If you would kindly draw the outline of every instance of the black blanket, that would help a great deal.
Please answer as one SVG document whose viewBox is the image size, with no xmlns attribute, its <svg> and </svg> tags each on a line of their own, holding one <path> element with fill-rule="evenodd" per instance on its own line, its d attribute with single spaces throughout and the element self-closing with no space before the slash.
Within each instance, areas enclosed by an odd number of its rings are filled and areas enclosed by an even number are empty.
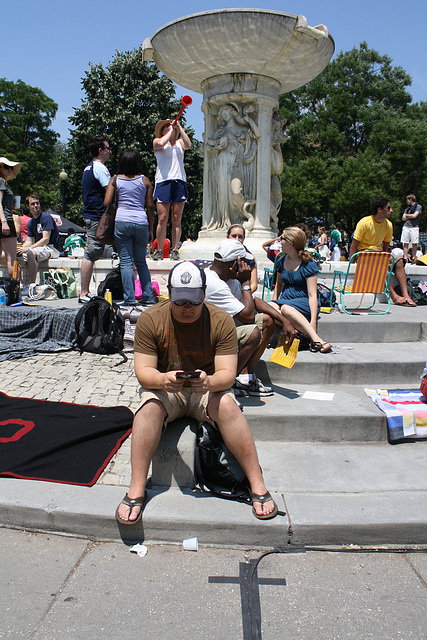
<svg viewBox="0 0 427 640">
<path fill-rule="evenodd" d="M 133 416 L 132 411 L 125 407 L 114 407 L 108 408 L 10 397 L 0 392 L 0 475 L 29 479 L 89 486 L 94 484 L 107 464 L 131 431 Z"/>
</svg>

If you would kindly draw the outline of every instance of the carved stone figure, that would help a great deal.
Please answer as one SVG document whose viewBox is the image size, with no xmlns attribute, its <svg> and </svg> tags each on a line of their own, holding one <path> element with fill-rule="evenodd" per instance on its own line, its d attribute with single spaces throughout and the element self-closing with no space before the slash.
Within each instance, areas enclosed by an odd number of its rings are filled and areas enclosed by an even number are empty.
<svg viewBox="0 0 427 640">
<path fill-rule="evenodd" d="M 274 111 L 272 117 L 271 146 L 271 188 L 270 211 L 270 216 L 271 226 L 273 230 L 277 230 L 278 222 L 278 215 L 282 200 L 281 183 L 280 179 L 283 169 L 283 160 L 281 148 L 281 143 L 286 141 L 287 137 L 282 130 L 286 121 L 284 117 L 278 111 Z"/>
<path fill-rule="evenodd" d="M 217 125 L 213 138 L 208 139 L 207 143 L 216 154 L 214 162 L 214 184 L 215 200 L 212 217 L 209 224 L 208 229 L 221 229 L 241 220 L 247 211 L 248 205 L 256 203 L 256 164 L 257 142 L 259 135 L 257 126 L 251 115 L 255 107 L 250 103 L 240 106 L 234 103 L 228 103 L 220 107 L 217 118 Z"/>
</svg>

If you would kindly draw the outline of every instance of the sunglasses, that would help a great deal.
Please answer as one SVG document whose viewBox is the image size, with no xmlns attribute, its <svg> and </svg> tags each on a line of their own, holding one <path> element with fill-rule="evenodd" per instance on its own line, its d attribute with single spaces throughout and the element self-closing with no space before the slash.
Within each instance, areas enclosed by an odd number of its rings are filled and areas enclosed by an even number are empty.
<svg viewBox="0 0 427 640">
<path fill-rule="evenodd" d="M 188 303 L 192 306 L 198 306 L 202 303 L 200 302 L 195 302 L 187 300 L 177 300 L 179 301 L 175 301 L 172 303 L 178 306 L 183 306 Z"/>
</svg>

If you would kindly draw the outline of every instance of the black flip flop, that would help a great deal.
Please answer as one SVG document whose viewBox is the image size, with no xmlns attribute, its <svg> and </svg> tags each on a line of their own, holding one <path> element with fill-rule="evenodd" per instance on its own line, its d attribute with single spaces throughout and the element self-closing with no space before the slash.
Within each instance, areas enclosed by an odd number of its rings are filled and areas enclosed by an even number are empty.
<svg viewBox="0 0 427 640">
<path fill-rule="evenodd" d="M 145 491 L 143 496 L 138 498 L 132 499 L 129 498 L 127 492 L 119 505 L 116 510 L 115 516 L 117 521 L 121 524 L 126 525 L 133 525 L 137 523 L 141 518 L 142 514 L 143 506 L 147 498 L 147 492 Z M 130 508 L 129 516 L 130 516 L 134 507 L 141 507 L 139 514 L 135 520 L 125 520 L 121 518 L 118 514 L 118 510 L 121 504 L 124 504 Z"/>
<path fill-rule="evenodd" d="M 278 513 L 278 509 L 277 505 L 273 499 L 268 491 L 262 495 L 251 493 L 251 499 L 252 503 L 258 502 L 262 505 L 269 501 L 273 501 L 274 505 L 274 509 L 271 513 L 264 515 L 258 515 L 253 505 L 252 510 L 254 515 L 257 519 L 264 520 L 271 519 L 275 517 Z"/>
</svg>

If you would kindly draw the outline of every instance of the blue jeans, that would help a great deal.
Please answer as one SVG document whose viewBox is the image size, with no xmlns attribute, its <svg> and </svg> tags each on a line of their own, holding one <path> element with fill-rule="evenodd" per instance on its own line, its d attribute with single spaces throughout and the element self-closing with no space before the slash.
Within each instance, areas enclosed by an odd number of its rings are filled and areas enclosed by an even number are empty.
<svg viewBox="0 0 427 640">
<path fill-rule="evenodd" d="M 142 225 L 134 223 L 116 221 L 115 226 L 115 238 L 117 250 L 119 255 L 121 275 L 124 293 L 124 304 L 135 304 L 135 289 L 133 269 L 133 262 L 134 262 L 139 275 L 142 291 L 142 303 L 154 303 L 155 299 L 152 287 L 150 273 L 146 262 L 147 246 L 149 235 L 148 225 Z"/>
</svg>

